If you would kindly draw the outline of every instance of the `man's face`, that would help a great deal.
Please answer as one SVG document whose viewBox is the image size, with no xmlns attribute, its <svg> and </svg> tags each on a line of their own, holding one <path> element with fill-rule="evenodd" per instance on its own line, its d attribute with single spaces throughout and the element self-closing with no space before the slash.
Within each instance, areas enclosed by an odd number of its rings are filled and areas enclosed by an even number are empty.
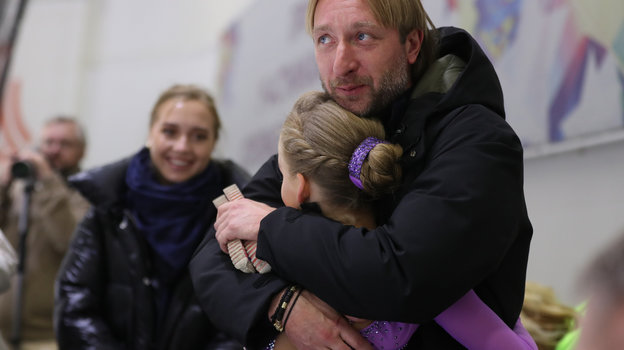
<svg viewBox="0 0 624 350">
<path fill-rule="evenodd" d="M 340 106 L 360 116 L 367 116 L 386 107 L 411 86 L 410 65 L 415 62 L 420 48 L 421 35 L 416 30 L 408 35 L 405 43 L 401 43 L 398 30 L 384 27 L 380 25 L 364 0 L 320 0 L 315 11 L 313 37 L 315 48 L 315 55 L 323 87 Z"/>
<path fill-rule="evenodd" d="M 73 169 L 77 167 L 84 154 L 84 147 L 81 141 L 78 137 L 78 129 L 74 123 L 60 122 L 46 125 L 42 131 L 40 150 L 46 158 L 53 169 L 61 172 L 65 172 Z"/>
</svg>

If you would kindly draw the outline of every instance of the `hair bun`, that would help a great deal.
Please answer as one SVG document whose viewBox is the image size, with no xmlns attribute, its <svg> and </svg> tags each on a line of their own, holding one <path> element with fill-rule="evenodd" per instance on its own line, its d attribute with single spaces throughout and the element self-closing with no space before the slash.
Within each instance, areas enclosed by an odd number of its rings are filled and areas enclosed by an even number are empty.
<svg viewBox="0 0 624 350">
<path fill-rule="evenodd" d="M 400 161 L 403 151 L 401 146 L 397 144 L 381 143 L 372 148 L 362 167 L 362 171 L 360 176 L 363 187 L 365 191 L 374 197 L 393 192 L 399 186 L 402 172 Z"/>
</svg>

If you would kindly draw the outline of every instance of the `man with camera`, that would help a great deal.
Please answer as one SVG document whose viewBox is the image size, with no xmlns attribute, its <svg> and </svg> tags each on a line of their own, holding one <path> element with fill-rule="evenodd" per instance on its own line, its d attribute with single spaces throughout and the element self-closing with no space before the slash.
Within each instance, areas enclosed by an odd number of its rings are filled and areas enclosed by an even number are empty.
<svg viewBox="0 0 624 350">
<path fill-rule="evenodd" d="M 25 149 L 13 154 L 0 154 L 0 226 L 15 249 L 25 257 L 22 274 L 18 273 L 18 283 L 12 283 L 10 291 L 0 296 L 0 329 L 4 338 L 20 346 L 21 350 L 36 349 L 56 349 L 53 327 L 54 280 L 76 225 L 88 209 L 88 203 L 75 191 L 67 186 L 66 178 L 77 172 L 85 149 L 85 135 L 77 121 L 67 117 L 56 117 L 44 123 L 38 150 Z M 20 241 L 25 242 L 20 250 Z"/>
</svg>

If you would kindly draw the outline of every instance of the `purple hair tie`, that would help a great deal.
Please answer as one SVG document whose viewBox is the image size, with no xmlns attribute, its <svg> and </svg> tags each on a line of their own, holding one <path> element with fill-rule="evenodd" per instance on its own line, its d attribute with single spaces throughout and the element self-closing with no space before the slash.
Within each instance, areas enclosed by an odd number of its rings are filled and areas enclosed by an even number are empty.
<svg viewBox="0 0 624 350">
<path fill-rule="evenodd" d="M 377 144 L 383 143 L 387 143 L 386 141 L 378 139 L 374 137 L 368 137 L 361 143 L 360 143 L 353 153 L 348 166 L 350 179 L 357 188 L 363 189 L 360 177 L 362 165 L 369 153 Z"/>
</svg>

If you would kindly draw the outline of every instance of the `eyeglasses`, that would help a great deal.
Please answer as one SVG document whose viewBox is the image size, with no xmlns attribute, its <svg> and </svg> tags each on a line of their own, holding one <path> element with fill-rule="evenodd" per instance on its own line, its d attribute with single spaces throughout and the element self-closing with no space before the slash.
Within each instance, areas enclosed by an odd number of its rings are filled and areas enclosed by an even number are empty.
<svg viewBox="0 0 624 350">
<path fill-rule="evenodd" d="M 44 147 L 52 147 L 57 146 L 60 148 L 67 148 L 67 149 L 76 147 L 78 144 L 78 142 L 70 140 L 64 139 L 59 140 L 53 139 L 44 139 L 41 145 Z"/>
</svg>

